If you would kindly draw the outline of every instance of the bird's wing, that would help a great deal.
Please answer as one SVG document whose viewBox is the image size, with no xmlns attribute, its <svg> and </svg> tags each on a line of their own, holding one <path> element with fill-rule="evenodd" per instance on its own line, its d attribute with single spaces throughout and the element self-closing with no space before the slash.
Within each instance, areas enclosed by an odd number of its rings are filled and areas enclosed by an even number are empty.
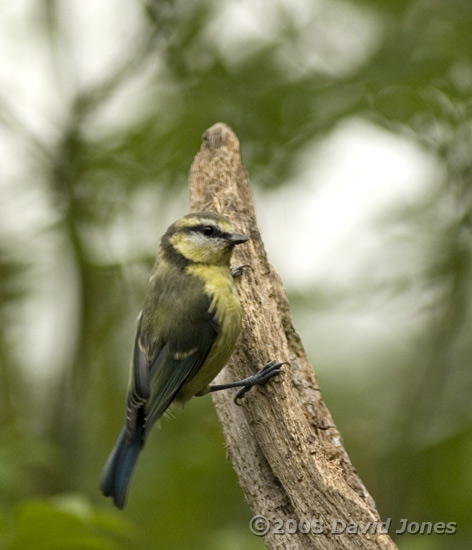
<svg viewBox="0 0 472 550">
<path fill-rule="evenodd" d="M 151 396 L 146 405 L 146 416 L 145 437 L 147 437 L 149 431 L 157 420 L 161 417 L 183 385 L 199 370 L 210 350 L 214 339 L 205 346 L 200 346 L 198 350 L 184 359 L 174 359 L 171 354 L 167 345 L 163 349 L 159 358 L 159 363 L 156 367 L 154 373 L 151 377 Z"/>
<path fill-rule="evenodd" d="M 149 355 L 144 352 L 140 344 L 141 330 L 141 324 L 139 322 L 133 357 L 133 366 L 132 385 L 128 398 L 127 426 L 129 435 L 134 432 L 139 410 L 144 404 L 145 414 L 145 429 L 143 439 L 145 440 L 154 423 L 161 417 L 185 382 L 189 381 L 198 371 L 208 355 L 218 333 L 218 322 L 209 312 L 210 300 L 205 294 L 193 310 L 182 313 L 182 321 L 184 325 L 188 325 L 194 329 L 187 332 L 179 338 L 175 338 L 174 333 L 162 334 L 163 345 L 158 349 L 154 351 L 154 358 L 149 361 Z M 179 320 L 174 317 L 173 321 L 169 325 L 179 324 Z"/>
</svg>

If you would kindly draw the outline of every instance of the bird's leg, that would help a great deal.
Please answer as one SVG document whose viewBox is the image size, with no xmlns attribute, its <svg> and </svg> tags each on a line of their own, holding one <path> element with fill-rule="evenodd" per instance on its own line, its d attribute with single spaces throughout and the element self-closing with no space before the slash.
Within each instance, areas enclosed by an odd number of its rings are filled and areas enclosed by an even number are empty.
<svg viewBox="0 0 472 550">
<path fill-rule="evenodd" d="M 253 386 L 266 384 L 265 383 L 270 379 L 280 373 L 282 365 L 289 364 L 285 361 L 281 362 L 269 361 L 264 367 L 254 374 L 242 380 L 225 384 L 209 386 L 208 391 L 213 392 L 236 387 L 242 388 L 236 393 L 234 400 L 237 404 L 237 400 L 243 397 L 246 392 L 250 390 Z"/>
<path fill-rule="evenodd" d="M 245 267 L 251 269 L 251 266 L 247 264 L 243 264 L 233 268 L 231 266 L 230 268 L 232 277 L 235 278 L 239 277 L 242 273 Z"/>
</svg>

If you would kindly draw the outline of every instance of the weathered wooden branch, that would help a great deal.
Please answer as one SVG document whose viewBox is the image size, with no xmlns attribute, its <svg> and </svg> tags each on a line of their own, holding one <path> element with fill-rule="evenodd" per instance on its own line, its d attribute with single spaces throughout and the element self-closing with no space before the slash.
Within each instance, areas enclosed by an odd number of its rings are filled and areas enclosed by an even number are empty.
<svg viewBox="0 0 472 550">
<path fill-rule="evenodd" d="M 322 398 L 313 369 L 309 364 L 300 339 L 293 326 L 287 298 L 279 276 L 268 261 L 257 225 L 253 199 L 246 170 L 241 163 L 239 141 L 229 127 L 218 122 L 204 133 L 201 150 L 196 156 L 190 172 L 191 211 L 211 210 L 225 214 L 234 222 L 238 229 L 251 237 L 251 241 L 235 250 L 234 265 L 249 264 L 238 281 L 238 285 L 244 312 L 243 328 L 231 361 L 218 377 L 217 384 L 245 378 L 270 360 L 287 361 L 282 374 L 261 388 L 256 388 L 247 393 L 239 406 L 234 403 L 233 391 L 217 392 L 212 396 L 224 431 L 228 454 L 233 463 L 247 500 L 254 514 L 262 515 L 272 522 L 264 540 L 269 549 L 395 549 L 395 545 L 387 534 L 383 533 L 375 503 L 358 477 L 342 445 L 342 439 Z M 358 534 L 341 533 L 343 526 L 352 522 L 360 528 Z M 254 526 L 266 531 L 262 520 Z M 359 533 L 366 525 L 370 531 L 365 534 Z M 337 527 L 338 534 L 331 532 Z"/>
</svg>

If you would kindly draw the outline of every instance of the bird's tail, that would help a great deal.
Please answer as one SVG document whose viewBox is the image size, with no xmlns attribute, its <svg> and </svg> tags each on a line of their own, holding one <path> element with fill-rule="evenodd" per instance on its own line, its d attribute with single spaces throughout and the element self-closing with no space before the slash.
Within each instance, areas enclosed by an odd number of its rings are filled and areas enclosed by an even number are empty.
<svg viewBox="0 0 472 550">
<path fill-rule="evenodd" d="M 131 440 L 127 438 L 126 427 L 123 428 L 105 466 L 101 480 L 101 490 L 104 495 L 112 497 L 115 505 L 120 509 L 124 507 L 131 480 L 143 442 L 142 439 L 143 427 L 138 425 Z"/>
</svg>

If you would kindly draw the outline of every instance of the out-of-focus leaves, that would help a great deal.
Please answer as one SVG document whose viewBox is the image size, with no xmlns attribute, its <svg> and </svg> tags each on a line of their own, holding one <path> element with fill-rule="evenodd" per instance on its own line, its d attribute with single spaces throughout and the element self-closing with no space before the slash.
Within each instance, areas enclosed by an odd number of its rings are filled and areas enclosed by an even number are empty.
<svg viewBox="0 0 472 550">
<path fill-rule="evenodd" d="M 393 16 L 389 10 L 384 17 L 385 37 L 379 46 L 377 53 L 364 67 L 357 76 L 365 81 L 374 112 L 382 117 L 390 124 L 394 122 L 407 123 L 421 113 L 435 116 L 436 106 L 430 100 L 432 91 L 443 90 L 452 99 L 451 107 L 455 101 L 470 97 L 472 69 L 472 38 L 470 32 L 472 21 L 472 6 L 469 2 L 458 0 L 452 3 L 439 0 L 434 2 L 408 2 L 409 6 L 405 11 L 398 11 Z M 386 3 L 379 2 L 380 7 Z"/>
<path fill-rule="evenodd" d="M 0 247 L 0 303 L 3 307 L 10 302 L 14 302 L 25 297 L 27 291 L 28 267 L 26 260 L 15 258 L 5 250 Z"/>
<path fill-rule="evenodd" d="M 40 440 L 31 428 L 28 436 L 28 430 L 24 429 L 20 433 L 12 427 L 2 429 L 1 433 L 2 444 L 0 448 L 0 486 L 2 490 L 2 501 L 6 503 L 14 503 L 18 497 L 25 498 L 35 492 L 47 492 L 51 476 L 58 470 L 59 453 L 51 442 Z"/>
<path fill-rule="evenodd" d="M 200 134 L 213 123 L 223 120 L 236 130 L 253 185 L 275 190 L 298 175 L 300 155 L 352 115 L 363 117 L 421 144 L 441 161 L 446 177 L 414 205 L 396 210 L 378 229 L 400 228 L 406 244 L 416 243 L 416 265 L 400 265 L 391 278 L 377 280 L 369 273 L 353 288 L 323 287 L 294 301 L 307 327 L 326 325 L 326 315 L 364 313 L 367 309 L 404 310 L 405 322 L 413 330 L 389 338 L 374 334 L 363 352 L 358 341 L 352 354 L 345 358 L 338 349 L 347 336 L 332 331 L 331 338 L 339 356 L 333 362 L 333 379 L 322 380 L 322 387 L 357 468 L 385 518 L 460 522 L 454 548 L 466 548 L 464 534 L 470 533 L 470 501 L 464 495 L 471 438 L 469 409 L 472 314 L 471 300 L 472 116 L 472 4 L 467 0 L 358 0 L 308 3 L 303 18 L 292 16 L 296 6 L 277 1 L 266 8 L 272 32 L 237 41 L 232 52 L 225 48 L 215 19 L 225 7 L 219 2 L 147 1 L 141 3 L 139 32 L 128 49 L 101 76 L 84 84 L 74 69 L 74 54 L 68 47 L 69 21 L 59 2 L 42 2 L 30 44 L 47 42 L 63 115 L 51 122 L 53 139 L 31 131 L 1 91 L 2 123 L 7 136 L 27 144 L 30 187 L 43 181 L 51 216 L 44 226 L 22 234 L 26 244 L 40 231 L 44 239 L 60 243 L 54 256 L 18 243 L 13 257 L 8 244 L 0 244 L 0 385 L 2 436 L 0 451 L 0 493 L 3 505 L 17 508 L 0 518 L 0 545 L 7 550 L 35 548 L 149 548 L 157 545 L 171 549 L 237 547 L 262 548 L 262 541 L 251 536 L 247 527 L 249 516 L 230 465 L 224 462 L 222 437 L 209 401 L 194 402 L 150 438 L 137 471 L 126 512 L 102 512 L 78 501 L 72 505 L 54 500 L 33 501 L 28 498 L 79 490 L 103 508 L 110 505 L 98 491 L 100 471 L 121 427 L 128 366 L 137 318 L 151 261 L 173 205 L 181 200 L 190 163 L 200 144 Z M 26 361 L 24 352 L 38 343 L 28 342 L 16 311 L 38 290 L 36 263 L 52 278 L 58 289 L 66 285 L 74 299 L 68 304 L 50 303 L 51 310 L 71 309 L 67 325 L 57 322 L 52 358 L 67 341 L 67 359 L 49 375 Z M 354 12 L 376 31 L 355 37 L 369 43 L 357 59 L 348 48 L 344 31 L 350 29 Z M 333 45 L 353 63 L 341 69 L 331 65 Z M 451 538 L 420 539 L 424 548 L 447 548 Z M 34 387 L 37 374 L 43 399 L 38 403 L 23 381 Z M 44 311 L 40 311 L 28 322 L 42 325 Z M 349 378 L 338 374 L 350 366 Z"/>
<path fill-rule="evenodd" d="M 49 549 L 66 550 L 121 550 L 139 547 L 140 542 L 136 538 L 137 532 L 128 520 L 118 518 L 116 514 L 100 512 L 94 510 L 79 498 L 60 499 L 60 498 L 48 500 L 25 500 L 9 513 L 10 518 L 9 526 L 1 535 L 0 541 L 4 550 L 45 550 Z"/>
</svg>

